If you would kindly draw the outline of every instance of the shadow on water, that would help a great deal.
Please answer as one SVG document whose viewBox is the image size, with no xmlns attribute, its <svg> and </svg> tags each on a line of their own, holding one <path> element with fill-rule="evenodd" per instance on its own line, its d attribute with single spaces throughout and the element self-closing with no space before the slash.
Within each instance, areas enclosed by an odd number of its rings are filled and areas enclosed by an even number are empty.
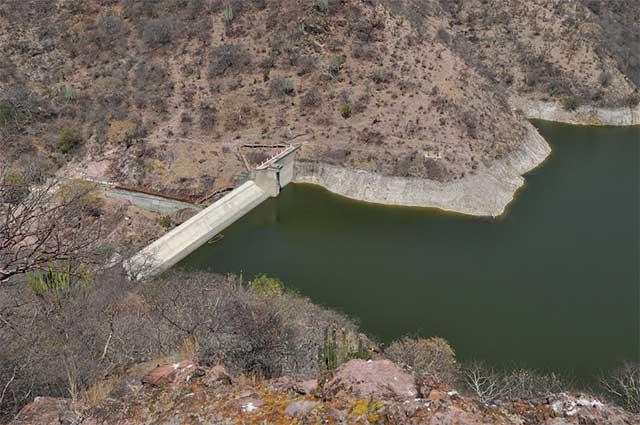
<svg viewBox="0 0 640 425">
<path fill-rule="evenodd" d="M 534 123 L 553 148 L 553 155 L 539 168 L 527 175 L 527 183 L 505 217 L 497 220 L 461 216 L 428 209 L 391 207 L 352 201 L 311 185 L 289 185 L 277 199 L 268 200 L 226 231 L 224 240 L 201 248 L 180 264 L 182 268 L 241 273 L 248 277 L 263 272 L 280 277 L 286 284 L 319 303 L 342 311 L 358 319 L 365 330 L 386 343 L 405 334 L 443 337 L 450 341 L 461 359 L 477 358 L 498 364 L 516 364 L 548 370 L 559 370 L 585 380 L 625 359 L 638 359 L 639 316 L 639 173 L 640 128 L 588 128 L 540 122 Z"/>
</svg>

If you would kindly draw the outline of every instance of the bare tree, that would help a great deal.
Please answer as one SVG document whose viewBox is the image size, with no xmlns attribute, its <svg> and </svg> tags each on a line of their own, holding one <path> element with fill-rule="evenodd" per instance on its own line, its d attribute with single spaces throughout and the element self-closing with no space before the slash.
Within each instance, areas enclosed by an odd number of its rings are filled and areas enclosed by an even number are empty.
<svg viewBox="0 0 640 425">
<path fill-rule="evenodd" d="M 601 383 L 605 391 L 613 397 L 627 409 L 633 412 L 640 412 L 640 364 L 634 363 L 625 363 L 622 367 L 617 370 L 609 377 L 601 379 Z"/>
<path fill-rule="evenodd" d="M 22 174 L 8 170 L 0 171 L 0 284 L 5 283 L 12 277 L 34 271 L 42 271 L 64 267 L 68 271 L 72 271 L 75 265 L 86 263 L 94 263 L 96 259 L 96 248 L 101 237 L 101 227 L 95 202 L 96 198 L 93 194 L 96 189 L 93 185 L 68 183 L 62 185 L 52 182 L 31 186 Z"/>
</svg>

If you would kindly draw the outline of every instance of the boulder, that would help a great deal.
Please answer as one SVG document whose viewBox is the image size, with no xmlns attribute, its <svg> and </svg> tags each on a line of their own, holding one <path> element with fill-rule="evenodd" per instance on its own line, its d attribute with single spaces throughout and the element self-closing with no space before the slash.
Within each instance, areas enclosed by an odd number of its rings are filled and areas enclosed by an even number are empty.
<svg viewBox="0 0 640 425">
<path fill-rule="evenodd" d="M 45 397 L 36 397 L 33 401 L 22 409 L 10 424 L 13 425 L 59 425 L 73 422 L 78 419 L 72 407 L 70 400 L 57 398 Z"/>
<path fill-rule="evenodd" d="M 293 385 L 293 389 L 300 394 L 305 395 L 312 395 L 316 391 L 318 387 L 316 379 L 312 379 L 306 381 L 298 382 Z"/>
<path fill-rule="evenodd" d="M 288 416 L 293 417 L 301 416 L 302 417 L 307 415 L 318 403 L 313 401 L 307 400 L 300 400 L 291 403 L 286 407 L 285 411 Z"/>
<path fill-rule="evenodd" d="M 337 369 L 335 376 L 327 384 L 325 388 L 326 394 L 330 396 L 342 391 L 349 391 L 359 397 L 366 398 L 373 397 L 383 399 L 391 398 L 401 400 L 417 398 L 417 391 L 413 376 L 405 372 L 389 360 L 356 360 L 349 361 Z"/>
<path fill-rule="evenodd" d="M 162 386 L 174 383 L 175 382 L 188 380 L 195 367 L 194 363 L 190 360 L 184 360 L 177 363 L 162 365 L 158 366 L 142 377 L 142 383 L 151 386 Z"/>
<path fill-rule="evenodd" d="M 228 385 L 232 383 L 232 381 L 224 365 L 216 365 L 216 366 L 206 371 L 206 374 L 204 380 L 205 385 L 210 386 L 214 386 L 220 384 Z"/>
</svg>

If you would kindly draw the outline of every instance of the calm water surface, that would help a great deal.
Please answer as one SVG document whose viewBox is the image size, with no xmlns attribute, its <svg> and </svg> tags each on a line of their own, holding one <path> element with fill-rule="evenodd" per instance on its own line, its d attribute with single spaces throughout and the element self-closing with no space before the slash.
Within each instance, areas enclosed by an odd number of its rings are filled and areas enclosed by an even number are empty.
<svg viewBox="0 0 640 425">
<path fill-rule="evenodd" d="M 278 276 L 288 286 L 322 304 L 342 311 L 359 320 L 364 329 L 385 343 L 405 334 L 443 337 L 450 341 L 461 359 L 477 358 L 497 364 L 519 365 L 574 374 L 580 378 L 592 376 L 624 359 L 638 359 L 640 325 L 639 230 L 639 164 L 640 128 L 585 128 L 539 122 L 535 123 L 553 148 L 552 157 L 541 167 L 531 173 L 506 217 L 496 220 L 460 216 L 427 209 L 389 207 L 353 201 L 309 185 L 289 185 L 277 199 L 270 199 L 224 232 L 223 241 L 203 247 L 182 262 L 181 268 L 243 273 L 246 279 L 260 272 Z"/>
</svg>

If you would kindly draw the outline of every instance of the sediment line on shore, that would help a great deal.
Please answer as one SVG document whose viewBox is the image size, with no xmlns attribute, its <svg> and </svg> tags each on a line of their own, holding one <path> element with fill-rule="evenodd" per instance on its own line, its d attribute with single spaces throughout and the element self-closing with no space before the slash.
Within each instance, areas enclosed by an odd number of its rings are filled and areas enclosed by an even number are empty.
<svg viewBox="0 0 640 425">
<path fill-rule="evenodd" d="M 524 183 L 523 175 L 541 164 L 551 152 L 551 148 L 533 125 L 527 123 L 528 132 L 526 138 L 514 152 L 472 175 L 470 174 L 459 180 L 443 183 L 421 178 L 386 176 L 366 171 L 349 169 L 320 162 L 297 162 L 294 182 L 316 184 L 324 187 L 332 192 L 357 200 L 390 205 L 406 206 L 429 207 L 476 216 L 498 216 L 503 213 L 517 191 Z"/>
</svg>

